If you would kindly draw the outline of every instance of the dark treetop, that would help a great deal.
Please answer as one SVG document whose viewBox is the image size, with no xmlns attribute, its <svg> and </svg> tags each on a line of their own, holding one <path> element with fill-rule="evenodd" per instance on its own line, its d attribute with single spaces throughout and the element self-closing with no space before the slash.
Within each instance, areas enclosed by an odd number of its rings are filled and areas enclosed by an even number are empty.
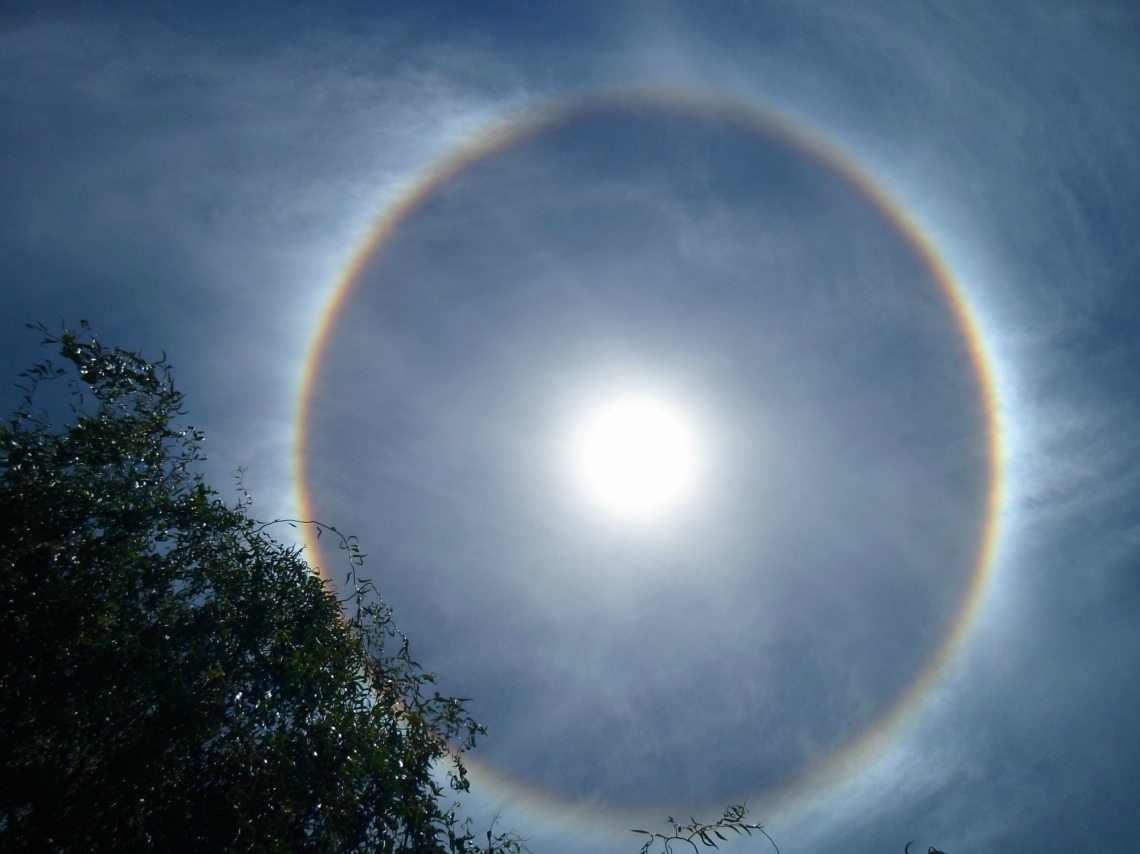
<svg viewBox="0 0 1140 854">
<path fill-rule="evenodd" d="M 276 542 L 246 511 L 247 499 L 227 506 L 192 469 L 201 458 L 198 431 L 180 425 L 182 397 L 173 386 L 167 365 L 97 342 L 85 325 L 82 334 L 44 335 L 63 357 L 63 368 L 46 361 L 23 373 L 27 394 L 23 405 L 0 426 L 0 787 L 0 848 L 7 850 L 474 851 L 473 834 L 455 815 L 447 791 L 469 788 L 460 755 L 481 732 L 459 699 L 441 696 L 413 660 L 383 601 L 354 574 L 361 557 L 353 541 L 342 537 L 352 596 L 343 604 L 294 549 Z M 486 833 L 479 850 L 518 851 L 516 838 Z"/>
</svg>

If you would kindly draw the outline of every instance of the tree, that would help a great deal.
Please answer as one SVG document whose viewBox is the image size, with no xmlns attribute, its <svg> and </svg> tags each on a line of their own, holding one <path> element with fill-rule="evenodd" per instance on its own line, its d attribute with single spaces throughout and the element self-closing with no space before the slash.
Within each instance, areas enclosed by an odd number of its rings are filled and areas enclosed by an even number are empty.
<svg viewBox="0 0 1140 854">
<path fill-rule="evenodd" d="M 294 549 L 271 538 L 270 527 L 250 517 L 246 498 L 228 506 L 193 470 L 201 455 L 199 431 L 181 425 L 183 400 L 165 363 L 99 344 L 85 323 L 81 332 L 53 335 L 36 326 L 64 360 L 61 368 L 46 359 L 21 376 L 27 381 L 25 402 L 0 428 L 0 708 L 0 849 L 29 851 L 194 850 L 461 852 L 477 850 L 472 832 L 445 801 L 470 785 L 460 757 L 483 731 L 458 698 L 442 696 L 412 658 L 387 606 L 355 572 L 363 557 L 352 539 L 340 537 L 349 566 L 350 597 L 343 604 Z M 487 832 L 478 850 L 519 851 L 518 838 Z"/>
</svg>

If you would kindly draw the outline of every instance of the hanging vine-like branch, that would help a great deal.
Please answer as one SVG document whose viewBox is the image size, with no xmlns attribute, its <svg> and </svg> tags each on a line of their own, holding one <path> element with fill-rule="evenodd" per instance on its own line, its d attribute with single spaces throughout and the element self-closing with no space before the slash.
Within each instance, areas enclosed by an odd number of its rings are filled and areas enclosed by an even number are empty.
<svg viewBox="0 0 1140 854">
<path fill-rule="evenodd" d="M 760 824 L 746 822 L 747 809 L 744 804 L 728 806 L 721 817 L 716 822 L 702 823 L 691 817 L 689 824 L 682 824 L 670 816 L 666 821 L 670 829 L 665 833 L 635 829 L 631 831 L 648 837 L 639 854 L 650 854 L 656 844 L 666 854 L 673 854 L 675 844 L 682 843 L 692 847 L 695 852 L 700 852 L 699 844 L 708 847 L 719 848 L 718 841 L 728 841 L 729 837 L 724 834 L 730 832 L 738 836 L 752 836 L 755 831 L 767 838 L 778 854 L 780 849 Z"/>
</svg>

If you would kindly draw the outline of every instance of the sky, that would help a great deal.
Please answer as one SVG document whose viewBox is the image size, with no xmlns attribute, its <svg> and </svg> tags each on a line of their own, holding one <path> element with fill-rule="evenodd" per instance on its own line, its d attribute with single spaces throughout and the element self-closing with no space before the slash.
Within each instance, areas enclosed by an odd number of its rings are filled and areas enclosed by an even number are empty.
<svg viewBox="0 0 1140 854">
<path fill-rule="evenodd" d="M 371 576 L 411 640 L 413 653 L 490 731 L 471 755 L 473 815 L 519 831 L 535 852 L 636 852 L 631 826 L 662 830 L 665 816 L 715 818 L 727 803 L 745 802 L 784 852 L 948 851 L 1131 851 L 1140 826 L 1131 796 L 1140 789 L 1140 557 L 1140 289 L 1140 12 L 1129 2 L 744 2 L 439 2 L 397 3 L 4 3 L 0 16 L 0 258 L 4 276 L 0 403 L 14 407 L 16 374 L 41 356 L 28 321 L 56 328 L 88 320 L 102 340 L 171 360 L 193 424 L 206 432 L 207 478 L 226 497 L 240 468 L 260 518 L 318 518 L 358 537 Z M 334 583 L 343 579 L 343 557 L 312 541 L 306 552 Z M 656 479 L 639 491 L 613 478 L 633 460 Z M 756 837 L 729 850 L 765 849 Z"/>
</svg>

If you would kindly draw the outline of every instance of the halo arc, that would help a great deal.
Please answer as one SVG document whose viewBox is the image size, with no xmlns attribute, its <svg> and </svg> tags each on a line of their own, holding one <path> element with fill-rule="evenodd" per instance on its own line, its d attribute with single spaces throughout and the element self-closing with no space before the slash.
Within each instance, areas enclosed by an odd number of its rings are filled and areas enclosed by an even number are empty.
<svg viewBox="0 0 1140 854">
<path fill-rule="evenodd" d="M 758 104 L 716 92 L 675 88 L 625 87 L 574 94 L 524 109 L 474 135 L 422 175 L 379 219 L 355 251 L 339 280 L 335 282 L 313 336 L 303 368 L 294 433 L 294 464 L 297 507 L 301 518 L 313 518 L 306 453 L 310 440 L 307 417 L 314 381 L 320 372 L 325 343 L 365 264 L 402 221 L 431 194 L 472 165 L 573 120 L 614 108 L 663 107 L 681 111 L 695 118 L 730 116 L 733 120 L 760 133 L 775 134 L 800 151 L 826 164 L 867 198 L 907 241 L 935 279 L 942 297 L 966 345 L 984 416 L 988 483 L 982 513 L 982 525 L 968 588 L 940 645 L 893 704 L 855 738 L 780 785 L 777 792 L 765 791 L 781 803 L 796 799 L 814 784 L 858 763 L 859 757 L 889 734 L 944 671 L 946 663 L 962 645 L 990 578 L 998 541 L 1003 492 L 1003 435 L 996 385 L 979 324 L 958 282 L 930 239 L 893 197 L 847 153 L 797 122 Z M 579 823 L 585 816 L 584 807 L 517 783 L 475 757 L 467 757 L 472 770 L 512 803 L 553 821 Z M 630 817 L 625 812 L 589 805 L 589 825 L 612 824 L 614 828 L 626 828 Z M 320 559 L 317 541 L 306 533 L 306 547 Z"/>
</svg>

